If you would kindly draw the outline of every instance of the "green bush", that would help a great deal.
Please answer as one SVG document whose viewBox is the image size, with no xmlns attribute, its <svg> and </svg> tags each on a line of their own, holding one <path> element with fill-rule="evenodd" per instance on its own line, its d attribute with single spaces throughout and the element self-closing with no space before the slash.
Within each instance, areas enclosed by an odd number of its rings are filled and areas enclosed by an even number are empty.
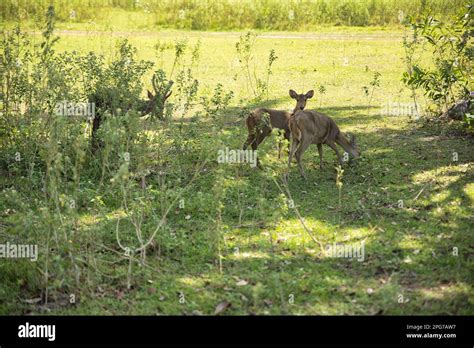
<svg viewBox="0 0 474 348">
<path fill-rule="evenodd" d="M 432 110 L 437 116 L 446 111 L 459 100 L 467 100 L 472 89 L 472 64 L 474 56 L 474 51 L 472 45 L 472 16 L 473 6 L 469 4 L 454 22 L 444 22 L 426 14 L 408 17 L 405 22 L 407 26 L 411 31 L 411 38 L 406 37 L 404 41 L 406 56 L 407 70 L 403 75 L 402 79 L 406 85 L 412 89 L 412 97 L 416 97 L 416 91 L 421 91 L 428 99 L 427 111 Z M 420 59 L 414 59 L 424 52 L 430 52 L 430 63 L 422 63 Z"/>
</svg>

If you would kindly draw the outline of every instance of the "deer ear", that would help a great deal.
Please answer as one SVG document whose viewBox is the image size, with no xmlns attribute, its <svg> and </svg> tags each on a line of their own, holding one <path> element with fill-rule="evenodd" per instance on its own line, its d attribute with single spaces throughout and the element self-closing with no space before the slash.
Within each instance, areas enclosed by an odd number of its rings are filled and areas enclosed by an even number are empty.
<svg viewBox="0 0 474 348">
<path fill-rule="evenodd" d="M 313 97 L 314 95 L 314 90 L 312 90 L 308 91 L 305 95 L 307 99 L 308 97 L 308 99 Z"/>
<path fill-rule="evenodd" d="M 290 97 L 294 99 L 297 99 L 297 94 L 294 90 L 290 89 L 289 92 Z"/>
<path fill-rule="evenodd" d="M 154 97 L 152 93 L 148 90 L 147 91 L 147 95 L 149 99 L 153 99 Z"/>
</svg>

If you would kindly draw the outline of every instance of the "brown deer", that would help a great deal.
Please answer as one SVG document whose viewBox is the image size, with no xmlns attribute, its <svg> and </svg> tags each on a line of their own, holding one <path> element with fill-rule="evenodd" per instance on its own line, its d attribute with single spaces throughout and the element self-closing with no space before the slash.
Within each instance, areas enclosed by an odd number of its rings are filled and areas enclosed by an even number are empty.
<svg viewBox="0 0 474 348">
<path fill-rule="evenodd" d="M 290 130 L 288 126 L 288 121 L 292 113 L 281 110 L 262 108 L 257 108 L 250 113 L 246 120 L 246 124 L 248 129 L 248 137 L 243 147 L 245 151 L 250 144 L 253 150 L 257 150 L 258 146 L 262 143 L 265 138 L 269 136 L 274 128 L 282 130 L 285 139 L 289 141 L 290 139 Z M 304 94 L 297 94 L 294 90 L 290 90 L 289 93 L 290 97 L 296 100 L 296 105 L 293 112 L 294 113 L 299 110 L 304 110 L 308 99 L 312 98 L 314 94 L 313 89 Z M 278 159 L 281 155 L 281 140 L 279 143 L 279 152 Z M 257 159 L 257 164 L 260 169 L 261 167 L 258 158 Z"/>
<path fill-rule="evenodd" d="M 326 144 L 334 150 L 341 165 L 343 164 L 342 158 L 335 144 L 339 144 L 346 151 L 356 158 L 360 156 L 360 150 L 356 143 L 355 136 L 350 135 L 350 141 L 345 137 L 333 119 L 323 113 L 312 111 L 301 110 L 295 113 L 289 120 L 289 126 L 292 137 L 292 139 L 288 162 L 288 173 L 294 155 L 297 161 L 300 173 L 302 177 L 306 178 L 301 161 L 302 156 L 310 144 L 316 144 L 318 148 L 320 163 L 320 168 L 322 168 L 323 161 L 322 144 Z"/>
<path fill-rule="evenodd" d="M 89 102 L 94 103 L 97 111 L 92 123 L 92 132 L 91 136 L 92 140 L 92 147 L 94 150 L 101 147 L 101 143 L 98 138 L 97 133 L 103 121 L 103 112 L 114 110 L 117 108 L 128 110 L 134 107 L 139 111 L 141 116 L 144 116 L 151 113 L 155 114 L 159 119 L 163 119 L 163 115 L 166 101 L 172 93 L 171 88 L 173 84 L 171 80 L 166 83 L 158 83 L 156 74 L 154 74 L 152 78 L 152 84 L 155 94 L 155 95 L 147 89 L 147 100 L 121 100 L 116 97 L 122 94 L 118 88 L 98 88 L 93 94 L 89 96 Z"/>
</svg>

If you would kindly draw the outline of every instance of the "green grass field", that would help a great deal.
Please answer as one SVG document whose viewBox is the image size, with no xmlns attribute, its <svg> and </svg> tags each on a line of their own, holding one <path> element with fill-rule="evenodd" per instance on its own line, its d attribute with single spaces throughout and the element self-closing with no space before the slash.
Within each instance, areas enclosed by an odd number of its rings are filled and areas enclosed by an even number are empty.
<svg viewBox="0 0 474 348">
<path fill-rule="evenodd" d="M 213 148 L 215 154 L 183 195 L 185 206 L 173 209 L 143 264 L 134 261 L 131 290 L 125 289 L 129 262 L 121 257 L 115 238 L 117 218 L 123 215 L 119 197 L 104 190 L 99 195 L 106 201 L 100 208 L 91 202 L 98 183 L 84 182 L 81 187 L 89 203 L 79 209 L 73 243 L 81 244 L 82 262 L 87 265 L 77 286 L 60 271 L 55 275 L 48 305 L 30 300 L 41 296 L 36 281 L 41 275 L 41 251 L 37 268 L 26 260 L 1 260 L 0 313 L 93 314 L 213 314 L 220 303 L 224 314 L 235 315 L 260 314 L 320 315 L 363 314 L 429 314 L 474 314 L 472 207 L 474 196 L 472 139 L 458 134 L 453 127 L 441 128 L 435 123 L 415 122 L 407 116 L 384 116 L 381 110 L 387 103 L 410 102 L 409 94 L 400 79 L 404 69 L 402 40 L 403 32 L 399 30 L 327 29 L 308 33 L 285 32 L 260 33 L 255 44 L 256 75 L 263 75 L 270 48 L 278 55 L 270 77 L 268 98 L 258 103 L 251 103 L 251 93 L 241 75 L 233 77 L 240 70 L 234 46 L 242 32 L 197 32 L 175 31 L 145 32 L 138 34 L 89 31 L 84 25 L 79 32 L 59 32 L 58 51 L 98 52 L 111 59 L 118 40 L 125 37 L 137 48 L 137 55 L 170 72 L 174 55 L 173 42 L 186 38 L 191 46 L 201 40 L 201 55 L 194 72 L 200 83 L 199 96 L 211 94 L 217 82 L 235 95 L 229 108 L 216 119 L 209 118 L 188 122 L 177 116 L 168 131 L 179 132 L 180 127 L 191 128 L 193 136 L 185 141 L 191 149 Z M 335 170 L 336 157 L 329 147 L 324 147 L 325 167 L 320 170 L 316 147 L 311 146 L 303 158 L 308 181 L 300 178 L 295 164 L 291 166 L 289 186 L 294 203 L 315 237 L 324 245 L 365 243 L 364 261 L 327 256 L 310 237 L 277 185 L 286 166 L 286 158 L 277 159 L 276 134 L 266 141 L 257 152 L 266 169 L 262 171 L 245 165 L 217 163 L 217 148 L 240 149 L 247 136 L 242 110 L 262 105 L 279 109 L 293 109 L 294 103 L 287 94 L 290 87 L 301 93 L 313 88 L 316 92 L 306 108 L 320 110 L 332 117 L 342 130 L 356 135 L 362 152 L 362 158 L 344 166 L 340 203 Z M 42 193 L 28 184 L 28 178 L 3 175 L 2 180 L 0 240 L 17 237 L 34 228 L 42 209 L 35 199 Z M 381 73 L 380 86 L 374 89 L 372 100 L 364 93 L 363 86 L 370 86 L 375 72 Z M 131 224 L 121 221 L 121 234 L 133 236 Z M 194 163 L 191 151 L 177 157 L 183 163 Z M 161 57 L 153 47 L 159 41 L 168 45 Z M 27 207 L 11 206 L 13 187 L 18 201 L 24 202 Z M 100 251 L 91 256 L 87 251 L 89 243 L 100 245 Z M 147 185 L 159 186 L 160 175 L 149 176 Z M 158 207 L 158 201 L 144 202 L 144 209 Z M 216 218 L 215 202 L 221 196 L 222 205 Z M 75 294 L 76 302 L 73 306 L 64 297 Z M 179 173 L 170 173 L 170 182 L 175 183 Z M 143 80 L 149 89 L 151 71 Z M 218 228 L 218 253 L 213 249 Z M 317 92 L 320 85 L 326 88 L 325 94 Z M 148 130 L 159 134 L 160 128 Z"/>
</svg>

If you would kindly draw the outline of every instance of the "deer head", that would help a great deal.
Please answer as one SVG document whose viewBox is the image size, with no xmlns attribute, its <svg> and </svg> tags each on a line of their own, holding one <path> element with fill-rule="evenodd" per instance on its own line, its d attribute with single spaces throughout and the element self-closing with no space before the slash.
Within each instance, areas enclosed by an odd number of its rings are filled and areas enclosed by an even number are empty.
<svg viewBox="0 0 474 348">
<path fill-rule="evenodd" d="M 159 79 L 156 73 L 152 76 L 152 84 L 155 94 L 154 94 L 148 90 L 147 93 L 148 99 L 145 106 L 144 110 L 142 114 L 145 115 L 151 113 L 156 115 L 159 119 L 163 119 L 163 115 L 164 111 L 165 103 L 172 93 L 171 88 L 174 82 L 171 80 L 167 81 L 163 78 Z"/>
<path fill-rule="evenodd" d="M 294 91 L 295 90 L 290 89 L 289 92 L 290 97 L 296 100 L 297 102 L 295 107 L 293 113 L 295 113 L 300 110 L 304 110 L 305 107 L 308 99 L 312 98 L 314 94 L 314 90 L 311 90 L 304 94 L 299 94 Z"/>
</svg>

